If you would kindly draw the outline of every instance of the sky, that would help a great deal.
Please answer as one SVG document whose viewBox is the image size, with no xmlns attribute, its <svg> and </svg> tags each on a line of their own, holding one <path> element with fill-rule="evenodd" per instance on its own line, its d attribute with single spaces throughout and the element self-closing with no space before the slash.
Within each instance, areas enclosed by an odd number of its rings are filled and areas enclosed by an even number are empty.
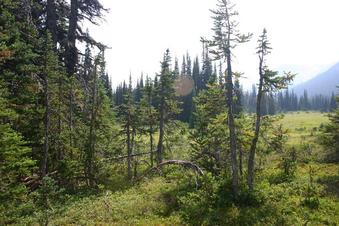
<svg viewBox="0 0 339 226">
<path fill-rule="evenodd" d="M 101 0 L 104 6 L 110 9 L 100 26 L 89 26 L 90 33 L 98 40 L 112 48 L 106 51 L 107 70 L 114 86 L 128 79 L 130 72 L 134 81 L 142 74 L 153 76 L 160 71 L 160 64 L 164 51 L 169 47 L 173 58 L 178 57 L 180 62 L 184 53 L 189 52 L 192 58 L 196 56 L 201 56 L 202 48 L 200 37 L 210 38 L 213 34 L 211 30 L 213 23 L 209 9 L 215 8 L 217 0 Z M 265 27 L 268 32 L 268 36 L 273 50 L 267 62 L 269 68 L 281 71 L 291 71 L 298 74 L 295 83 L 300 83 L 325 70 L 339 61 L 339 31 L 338 27 L 339 15 L 339 0 L 233 0 L 239 13 L 238 19 L 240 32 L 253 33 L 253 39 L 248 43 L 242 44 L 234 50 L 234 70 L 244 73 L 243 85 L 246 89 L 258 80 L 258 57 L 255 55 L 258 37 Z"/>
</svg>

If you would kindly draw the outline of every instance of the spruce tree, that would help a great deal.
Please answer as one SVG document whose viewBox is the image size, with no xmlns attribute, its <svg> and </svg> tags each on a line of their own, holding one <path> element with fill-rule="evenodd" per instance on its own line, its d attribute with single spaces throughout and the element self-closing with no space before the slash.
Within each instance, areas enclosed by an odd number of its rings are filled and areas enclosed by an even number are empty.
<svg viewBox="0 0 339 226">
<path fill-rule="evenodd" d="M 334 93 L 331 94 L 330 105 L 330 110 L 331 112 L 336 110 L 337 108 L 337 104 L 336 99 Z"/>
<path fill-rule="evenodd" d="M 0 77 L 0 157 L 1 161 L 0 168 L 0 209 L 1 215 L 0 224 L 9 224 L 14 221 L 8 216 L 13 215 L 17 215 L 17 213 L 13 214 L 23 204 L 28 201 L 26 196 L 28 191 L 24 185 L 20 180 L 25 177 L 27 177 L 36 166 L 36 162 L 32 158 L 32 150 L 27 142 L 24 141 L 24 137 L 13 129 L 18 116 L 14 110 L 10 108 L 10 103 L 8 99 L 9 92 L 5 87 L 3 79 Z"/>
<path fill-rule="evenodd" d="M 194 81 L 195 87 L 195 89 L 198 93 L 202 88 L 202 81 L 200 71 L 199 60 L 197 56 L 194 61 L 193 68 L 192 76 Z"/>
<path fill-rule="evenodd" d="M 225 159 L 228 154 L 229 149 L 223 140 L 224 138 L 229 136 L 226 124 L 227 119 L 226 110 L 224 106 L 224 97 L 225 93 L 223 89 L 220 89 L 219 85 L 215 83 L 209 84 L 207 89 L 200 92 L 194 99 L 194 104 L 195 108 L 194 113 L 193 129 L 190 135 L 190 139 L 192 139 L 191 145 L 193 149 L 192 157 L 193 161 L 198 163 L 202 167 L 215 175 L 219 175 L 226 164 Z"/>
<path fill-rule="evenodd" d="M 169 50 L 166 50 L 163 60 L 161 63 L 161 73 L 156 77 L 159 77 L 159 81 L 157 85 L 157 96 L 158 98 L 157 109 L 159 113 L 159 138 L 157 148 L 157 165 L 163 162 L 164 148 L 165 126 L 168 121 L 173 114 L 179 113 L 176 100 L 174 86 L 174 78 L 175 80 L 174 72 L 170 68 L 171 59 Z"/>
<path fill-rule="evenodd" d="M 329 114 L 329 118 L 330 122 L 325 125 L 321 130 L 322 133 L 320 134 L 319 141 L 320 144 L 334 152 L 335 157 L 334 159 L 332 158 L 335 162 L 339 162 L 339 109 L 338 107 L 332 112 L 334 113 Z M 339 102 L 339 97 L 337 97 L 337 101 Z"/>
<path fill-rule="evenodd" d="M 181 75 L 183 76 L 187 75 L 187 68 L 185 54 L 183 57 L 182 64 Z"/>
<path fill-rule="evenodd" d="M 121 104 L 121 114 L 123 121 L 123 129 L 126 137 L 127 157 L 127 169 L 128 179 L 132 181 L 133 175 L 132 171 L 133 169 L 133 143 L 132 145 L 133 139 L 132 140 L 133 134 L 133 126 L 136 110 L 134 103 L 134 100 L 132 90 L 132 79 L 130 74 L 129 84 L 126 92 L 124 96 L 124 101 L 122 106 Z"/>
<path fill-rule="evenodd" d="M 271 47 L 267 37 L 267 32 L 265 28 L 262 34 L 259 38 L 258 42 L 257 53 L 259 57 L 259 82 L 257 98 L 256 105 L 256 119 L 255 123 L 254 136 L 252 140 L 248 161 L 248 176 L 247 181 L 249 189 L 253 191 L 254 181 L 254 173 L 255 159 L 255 155 L 257 144 L 259 137 L 262 115 L 262 99 L 270 92 L 274 92 L 287 87 L 290 81 L 292 81 L 294 76 L 290 73 L 288 73 L 283 76 L 278 76 L 277 72 L 269 70 L 266 65 L 266 58 L 268 54 L 270 54 Z"/>
<path fill-rule="evenodd" d="M 149 137 L 150 151 L 150 164 L 152 168 L 154 164 L 154 134 L 156 130 L 156 126 L 158 113 L 152 103 L 153 103 L 154 96 L 155 92 L 154 87 L 152 83 L 152 81 L 147 75 L 145 86 L 143 90 L 143 96 L 140 103 L 140 111 L 142 123 L 141 123 L 146 129 L 146 133 Z"/>
<path fill-rule="evenodd" d="M 234 9 L 234 5 L 231 4 L 229 0 L 218 0 L 217 9 L 211 11 L 213 15 L 214 23 L 213 30 L 215 34 L 212 41 L 207 42 L 211 48 L 210 52 L 214 55 L 214 60 L 223 60 L 227 63 L 226 78 L 226 84 L 227 98 L 226 102 L 228 110 L 228 124 L 230 137 L 229 142 L 231 153 L 232 180 L 232 184 L 234 195 L 237 196 L 239 192 L 239 174 L 237 156 L 237 140 L 234 117 L 233 100 L 234 89 L 233 82 L 232 57 L 232 51 L 238 44 L 243 43 L 249 40 L 252 34 L 247 34 L 245 35 L 238 32 L 237 28 L 238 24 L 234 17 L 239 14 Z"/>
</svg>

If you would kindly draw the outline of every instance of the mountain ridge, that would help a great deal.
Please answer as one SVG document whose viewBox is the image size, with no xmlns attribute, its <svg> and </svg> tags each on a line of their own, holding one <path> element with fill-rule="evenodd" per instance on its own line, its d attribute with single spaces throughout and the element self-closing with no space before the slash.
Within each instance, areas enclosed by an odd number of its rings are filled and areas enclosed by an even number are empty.
<svg viewBox="0 0 339 226">
<path fill-rule="evenodd" d="M 302 95 L 304 92 L 304 90 L 308 90 L 307 91 L 310 96 L 320 94 L 328 96 L 332 94 L 333 93 L 338 94 L 338 90 L 337 86 L 339 86 L 339 62 L 332 66 L 327 70 L 315 76 L 309 80 L 307 81 L 292 87 L 292 88 L 297 95 Z"/>
</svg>

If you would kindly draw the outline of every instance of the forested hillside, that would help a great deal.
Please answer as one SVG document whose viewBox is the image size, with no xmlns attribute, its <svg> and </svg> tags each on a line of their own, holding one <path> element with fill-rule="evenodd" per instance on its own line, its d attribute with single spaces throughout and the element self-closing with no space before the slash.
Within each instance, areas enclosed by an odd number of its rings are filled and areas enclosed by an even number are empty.
<svg viewBox="0 0 339 226">
<path fill-rule="evenodd" d="M 180 62 L 168 49 L 164 51 L 157 74 L 140 77 L 135 86 L 132 78 L 113 89 L 114 73 L 107 71 L 105 53 L 110 47 L 95 40 L 83 24 L 99 25 L 109 12 L 99 0 L 0 0 L 0 225 L 335 225 L 339 224 L 338 209 L 339 112 L 335 95 L 309 97 L 307 92 L 298 97 L 287 89 L 296 75 L 291 72 L 281 74 L 271 69 L 267 63 L 272 49 L 269 39 L 269 31 L 263 29 L 259 37 L 238 31 L 238 14 L 234 5 L 229 0 L 220 0 L 211 13 L 213 20 L 211 38 L 202 38 L 202 57 L 193 58 L 187 53 Z M 256 53 L 258 58 L 257 83 L 251 92 L 242 91 L 240 80 L 242 73 L 233 70 L 236 48 L 252 39 L 257 39 Z"/>
</svg>

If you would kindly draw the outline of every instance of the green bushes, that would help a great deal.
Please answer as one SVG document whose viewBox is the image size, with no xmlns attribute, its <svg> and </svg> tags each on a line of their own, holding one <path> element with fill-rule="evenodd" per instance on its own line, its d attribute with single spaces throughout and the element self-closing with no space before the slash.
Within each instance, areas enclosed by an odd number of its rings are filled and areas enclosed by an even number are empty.
<svg viewBox="0 0 339 226">
<path fill-rule="evenodd" d="M 291 149 L 287 149 L 283 155 L 282 158 L 281 166 L 283 170 L 283 173 L 286 178 L 286 180 L 288 180 L 292 179 L 295 175 L 295 174 L 297 167 L 297 151 L 293 146 Z"/>
<path fill-rule="evenodd" d="M 186 193 L 185 195 L 179 198 L 180 206 L 180 212 L 183 217 L 185 221 L 192 225 L 199 225 L 206 224 L 211 220 L 211 216 L 215 208 L 216 203 L 217 199 L 217 193 L 219 185 L 216 179 L 212 175 L 208 173 L 201 178 L 201 183 L 199 189 L 191 192 Z"/>
<path fill-rule="evenodd" d="M 308 207 L 312 209 L 318 209 L 320 204 L 317 190 L 314 184 L 314 179 L 315 170 L 310 165 L 309 170 L 309 183 L 306 191 L 305 198 L 302 203 L 303 205 Z"/>
</svg>

